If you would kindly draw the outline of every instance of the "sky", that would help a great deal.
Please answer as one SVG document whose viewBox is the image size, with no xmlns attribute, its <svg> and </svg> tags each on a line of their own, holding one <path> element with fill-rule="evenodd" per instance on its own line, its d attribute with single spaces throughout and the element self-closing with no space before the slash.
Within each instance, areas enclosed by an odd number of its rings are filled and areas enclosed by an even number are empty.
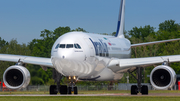
<svg viewBox="0 0 180 101">
<path fill-rule="evenodd" d="M 8 41 L 15 39 L 17 40 L 19 44 L 23 43 L 27 44 L 34 39 L 39 39 L 41 31 L 47 29 L 52 31 L 60 26 L 63 27 L 69 26 L 72 30 L 73 29 L 80 27 L 89 32 L 94 33 L 107 33 L 109 34 L 115 32 L 117 28 L 117 23 L 120 5 L 120 0 L 0 0 L 0 37 Z M 125 30 L 127 31 L 131 30 L 135 26 L 139 27 L 141 26 L 150 25 L 158 30 L 158 25 L 166 20 L 170 20 L 171 19 L 176 21 L 176 23 L 180 23 L 180 0 L 126 0 L 125 15 Z"/>
</svg>

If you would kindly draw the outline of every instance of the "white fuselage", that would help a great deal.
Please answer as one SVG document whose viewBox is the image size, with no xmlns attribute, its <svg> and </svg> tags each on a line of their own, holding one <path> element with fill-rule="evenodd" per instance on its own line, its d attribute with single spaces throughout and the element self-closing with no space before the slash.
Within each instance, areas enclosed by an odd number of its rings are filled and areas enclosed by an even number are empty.
<svg viewBox="0 0 180 101">
<path fill-rule="evenodd" d="M 75 76 L 81 80 L 114 80 L 121 79 L 123 74 L 124 73 L 115 73 L 109 69 L 108 68 L 109 62 L 110 62 L 112 58 L 130 58 L 131 54 L 131 45 L 130 41 L 125 38 L 121 38 L 110 36 L 105 35 L 93 34 L 81 32 L 70 32 L 63 35 L 57 39 L 52 48 L 51 55 L 52 62 L 56 70 L 65 76 Z"/>
</svg>

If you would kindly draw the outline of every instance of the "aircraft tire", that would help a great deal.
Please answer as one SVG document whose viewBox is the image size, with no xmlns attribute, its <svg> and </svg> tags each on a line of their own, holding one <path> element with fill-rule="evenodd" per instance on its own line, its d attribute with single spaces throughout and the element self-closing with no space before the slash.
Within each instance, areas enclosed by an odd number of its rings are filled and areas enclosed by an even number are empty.
<svg viewBox="0 0 180 101">
<path fill-rule="evenodd" d="M 67 85 L 61 85 L 60 88 L 60 94 L 67 94 Z"/>
<path fill-rule="evenodd" d="M 77 87 L 74 87 L 74 94 L 78 94 L 78 90 Z"/>
<path fill-rule="evenodd" d="M 50 95 L 55 94 L 57 94 L 57 86 L 56 85 L 52 85 L 51 84 L 50 89 L 49 91 Z"/>
<path fill-rule="evenodd" d="M 131 88 L 131 95 L 137 95 L 138 91 L 138 87 L 136 85 L 132 85 Z"/>
<path fill-rule="evenodd" d="M 73 88 L 69 87 L 68 88 L 68 94 L 72 94 L 71 89 Z"/>
<path fill-rule="evenodd" d="M 148 87 L 145 85 L 143 85 L 141 89 L 142 96 L 143 95 L 148 95 Z"/>
</svg>

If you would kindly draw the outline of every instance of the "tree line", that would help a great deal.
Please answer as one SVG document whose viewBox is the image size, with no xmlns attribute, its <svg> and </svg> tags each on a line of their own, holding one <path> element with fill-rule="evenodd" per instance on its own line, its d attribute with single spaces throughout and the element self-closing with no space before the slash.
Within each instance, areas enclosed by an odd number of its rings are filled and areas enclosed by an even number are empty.
<svg viewBox="0 0 180 101">
<path fill-rule="evenodd" d="M 50 58 L 51 54 L 51 49 L 53 45 L 57 38 L 58 38 L 62 35 L 68 32 L 75 31 L 79 31 L 88 32 L 82 28 L 79 27 L 75 29 L 71 29 L 71 28 L 67 26 L 68 27 L 59 27 L 52 31 L 45 29 L 40 33 L 40 39 L 34 39 L 30 42 L 27 44 L 18 44 L 17 40 L 13 39 L 9 42 L 5 41 L 4 39 L 0 37 L 0 53 L 3 54 L 8 54 L 23 55 L 30 56 L 45 57 Z M 125 31 L 124 33 L 126 38 L 130 40 L 132 44 L 139 43 L 155 41 L 162 40 L 172 39 L 176 38 L 180 38 L 180 24 L 174 22 L 176 21 L 173 20 L 167 20 L 159 24 L 159 28 L 156 32 L 155 30 L 157 29 L 149 25 L 145 25 L 144 27 L 134 27 L 129 31 Z M 152 45 L 144 46 L 133 48 L 132 49 L 132 53 L 131 57 L 133 58 L 146 57 L 158 56 L 169 55 L 175 55 L 180 54 L 180 41 L 175 41 L 173 42 L 163 43 Z M 30 84 L 35 85 L 45 85 L 43 84 L 49 85 L 54 83 L 54 81 L 52 78 L 52 69 L 50 68 L 46 71 L 43 70 L 40 66 L 27 64 L 26 67 L 27 67 L 31 74 L 31 80 Z M 14 63 L 1 61 L 0 64 L 1 71 L 0 72 L 0 79 L 2 82 L 4 70 L 5 71 L 9 66 L 16 64 Z M 145 75 L 149 75 L 151 71 L 155 66 L 151 66 L 147 68 L 144 68 L 144 77 L 143 82 L 149 82 L 149 78 Z M 126 76 L 130 76 L 129 77 L 130 82 L 136 82 L 136 80 L 131 76 L 127 73 L 125 73 L 123 78 L 119 81 L 115 81 L 115 83 L 122 82 L 120 83 L 125 83 L 127 79 L 126 80 Z M 109 81 L 99 82 L 81 82 L 83 81 L 77 83 L 80 84 L 88 85 L 95 84 L 108 84 L 113 83 Z M 177 74 L 180 74 L 180 63 L 171 63 L 170 66 L 175 70 Z M 67 81 L 65 77 L 62 79 L 62 83 L 64 83 Z M 117 33 L 116 32 L 112 32 L 111 36 L 112 34 L 113 36 Z M 107 36 L 107 33 L 103 33 L 101 34 L 106 34 Z"/>
</svg>

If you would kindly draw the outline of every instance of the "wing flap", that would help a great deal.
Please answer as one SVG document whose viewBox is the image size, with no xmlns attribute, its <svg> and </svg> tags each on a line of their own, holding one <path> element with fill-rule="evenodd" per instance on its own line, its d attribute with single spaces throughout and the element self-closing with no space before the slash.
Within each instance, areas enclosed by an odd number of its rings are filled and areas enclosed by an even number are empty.
<svg viewBox="0 0 180 101">
<path fill-rule="evenodd" d="M 37 65 L 49 67 L 53 67 L 51 60 L 51 58 L 47 58 L 37 57 L 28 56 L 18 55 L 2 54 L 0 54 L 0 61 L 5 61 L 18 63 L 16 62 L 21 61 L 24 63 Z"/>
</svg>

